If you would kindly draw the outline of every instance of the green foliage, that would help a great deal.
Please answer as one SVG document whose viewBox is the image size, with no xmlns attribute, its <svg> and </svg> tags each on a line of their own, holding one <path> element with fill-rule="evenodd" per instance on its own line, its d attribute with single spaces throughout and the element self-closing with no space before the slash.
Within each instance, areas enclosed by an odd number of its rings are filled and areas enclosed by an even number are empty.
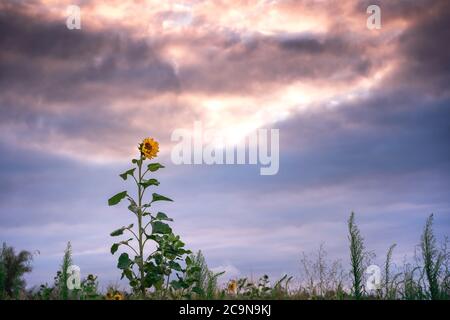
<svg viewBox="0 0 450 320">
<path fill-rule="evenodd" d="M 154 172 L 161 168 L 165 168 L 164 166 L 159 163 L 149 163 L 147 167 L 149 171 Z"/>
<path fill-rule="evenodd" d="M 197 292 L 197 297 L 201 299 L 212 299 L 216 296 L 219 291 L 218 284 L 218 278 L 225 273 L 224 271 L 216 273 L 209 269 L 204 256 L 202 252 L 198 251 L 196 255 L 191 255 L 190 260 L 192 261 L 192 265 L 196 267 L 198 271 L 195 275 L 196 279 L 195 283 L 198 289 Z"/>
<path fill-rule="evenodd" d="M 79 291 L 79 299 L 82 300 L 93 300 L 100 299 L 101 296 L 98 291 L 98 285 L 97 276 L 93 275 L 94 274 L 89 274 L 87 278 L 81 281 L 81 287 Z"/>
<path fill-rule="evenodd" d="M 393 251 L 396 246 L 396 244 L 394 244 L 389 247 L 386 257 L 386 259 L 384 267 L 384 284 L 383 282 L 384 292 L 383 296 L 385 300 L 386 299 L 391 300 L 396 298 L 396 282 L 397 278 L 402 274 L 399 273 L 392 277 L 391 275 L 391 271 L 392 257 Z"/>
<path fill-rule="evenodd" d="M 50 300 L 54 299 L 55 286 L 50 286 L 46 283 L 39 286 L 39 288 L 37 292 L 31 292 L 31 294 L 30 295 L 33 300 Z"/>
<path fill-rule="evenodd" d="M 153 193 L 152 196 L 152 202 L 161 201 L 174 201 L 169 198 L 159 194 L 155 193 Z"/>
<path fill-rule="evenodd" d="M 403 271 L 403 278 L 400 284 L 401 286 L 399 292 L 400 297 L 405 300 L 421 300 L 426 299 L 425 294 L 421 285 L 422 274 L 421 273 L 421 269 L 419 266 L 413 267 L 409 264 L 405 264 Z M 417 278 L 416 274 L 419 274 L 419 278 Z"/>
<path fill-rule="evenodd" d="M 86 278 L 81 281 L 80 289 L 75 290 L 71 291 L 67 298 L 77 300 L 94 300 L 101 299 L 102 297 L 98 289 L 98 285 L 97 276 L 90 274 Z M 58 271 L 55 280 L 54 285 L 50 287 L 47 283 L 39 286 L 38 290 L 32 289 L 29 293 L 29 299 L 38 300 L 61 300 L 60 284 L 61 278 L 61 271 Z"/>
<path fill-rule="evenodd" d="M 131 224 L 127 227 L 122 227 L 112 232 L 110 236 L 115 237 L 121 236 L 126 232 L 131 233 L 131 238 L 112 244 L 110 252 L 114 254 L 123 246 L 132 251 L 120 253 L 117 266 L 122 271 L 122 278 L 127 278 L 134 292 L 139 294 L 142 299 L 152 290 L 152 294 L 156 297 L 161 298 L 171 295 L 187 296 L 195 292 L 200 293 L 200 289 L 195 284 L 195 275 L 197 271 L 188 255 L 191 251 L 184 249 L 185 244 L 181 240 L 179 236 L 174 234 L 169 224 L 173 220 L 160 211 L 156 215 L 149 210 L 156 201 L 173 201 L 172 199 L 157 193 L 152 193 L 150 202 L 146 203 L 145 194 L 148 188 L 160 185 L 158 179 L 145 177 L 149 174 L 165 167 L 158 163 L 151 163 L 147 165 L 147 170 L 143 171 L 143 164 L 146 158 L 141 154 L 140 159 L 133 159 L 132 162 L 136 167 L 128 170 L 119 176 L 125 181 L 129 176 L 135 181 L 137 198 L 135 199 L 126 191 L 120 192 L 108 200 L 108 205 L 115 205 L 125 198 L 129 201 L 128 209 L 134 214 L 137 224 Z M 156 247 L 154 251 L 146 256 L 145 247 L 151 243 Z"/>
<path fill-rule="evenodd" d="M 270 280 L 268 275 L 262 275 L 256 283 L 252 281 L 245 277 L 235 280 L 230 281 L 227 288 L 226 292 L 227 298 L 232 297 L 236 299 L 284 299 L 289 298 L 290 294 L 289 285 L 293 277 L 285 275 L 277 281 L 276 281 L 274 286 L 271 286 Z"/>
<path fill-rule="evenodd" d="M 70 296 L 70 291 L 67 286 L 67 281 L 69 277 L 68 270 L 69 267 L 73 264 L 72 255 L 72 247 L 70 242 L 68 242 L 65 250 L 64 253 L 63 259 L 58 274 L 57 286 L 59 294 L 59 298 L 62 300 L 68 300 Z"/>
<path fill-rule="evenodd" d="M 363 292 L 363 285 L 364 263 L 365 249 L 363 236 L 362 238 L 360 231 L 355 222 L 354 213 L 352 212 L 350 217 L 348 221 L 348 225 L 350 246 L 350 259 L 351 267 L 352 287 L 352 291 L 355 299 L 361 299 Z"/>
<path fill-rule="evenodd" d="M 133 298 L 179 299 L 356 299 L 402 299 L 407 300 L 450 299 L 450 290 L 449 255 L 447 249 L 447 239 L 439 246 L 432 228 L 433 216 L 428 217 L 413 264 L 404 262 L 402 269 L 393 264 L 393 255 L 395 244 L 389 247 L 384 264 L 382 287 L 374 296 L 364 291 L 363 276 L 370 254 L 366 252 L 362 237 L 352 214 L 348 222 L 349 230 L 351 269 L 349 283 L 339 261 L 329 262 L 322 244 L 315 255 L 307 255 L 303 253 L 300 285 L 293 290 L 289 287 L 293 277 L 285 275 L 271 286 L 268 275 L 264 275 L 255 282 L 246 278 L 231 281 L 227 287 L 221 288 L 218 283 L 218 277 L 225 272 L 214 273 L 208 267 L 201 251 L 192 254 L 178 236 L 174 234 L 169 224 L 173 220 L 161 212 L 154 214 L 146 210 L 152 206 L 145 204 L 140 206 L 127 195 L 130 204 L 137 207 L 135 215 L 141 228 L 141 233 L 131 224 L 113 231 L 110 235 L 117 237 L 130 232 L 134 237 L 112 244 L 111 251 L 114 255 L 120 248 L 129 248 L 131 252 L 122 252 L 119 256 L 117 266 L 128 280 L 133 290 L 134 296 L 115 288 L 109 289 L 105 297 L 99 293 L 97 277 L 91 274 L 81 282 L 81 289 L 70 291 L 67 287 L 67 269 L 72 263 L 72 249 L 69 241 L 53 286 L 46 284 L 26 292 L 24 286 L 23 275 L 30 270 L 31 254 L 26 251 L 16 254 L 13 248 L 4 244 L 0 252 L 0 299 L 20 298 L 50 300 L 57 299 L 70 299 L 89 300 L 102 299 L 119 300 Z M 141 260 L 140 247 L 132 247 L 130 241 L 138 242 L 141 234 L 142 246 L 149 241 L 154 245 L 154 251 Z M 143 224 L 142 217 L 147 217 L 147 224 Z"/>
<path fill-rule="evenodd" d="M 159 234 L 171 234 L 172 232 L 172 230 L 168 224 L 162 222 L 155 219 L 156 220 L 151 222 L 152 228 L 152 235 Z"/>
<path fill-rule="evenodd" d="M 3 243 L 3 246 L 0 251 L 0 299 L 14 298 L 17 299 L 25 287 L 25 281 L 23 278 L 24 274 L 31 272 L 32 268 L 31 266 L 32 254 L 27 251 L 21 251 L 16 255 L 14 248 L 10 247 Z"/>
<path fill-rule="evenodd" d="M 444 250 L 440 250 L 437 245 L 436 239 L 433 232 L 433 213 L 427 219 L 421 239 L 421 243 L 420 245 L 422 257 L 424 265 L 424 270 L 427 282 L 428 294 L 430 299 L 435 300 L 444 298 L 446 294 L 445 289 L 441 287 L 440 283 L 443 276 L 445 277 L 442 282 L 445 283 L 445 278 L 448 278 L 448 274 L 444 275 L 444 263 L 448 258 L 448 253 Z"/>
<path fill-rule="evenodd" d="M 133 177 L 134 172 L 136 169 L 137 168 L 133 168 L 119 175 L 123 180 L 127 180 L 128 175 L 132 176 Z"/>
<path fill-rule="evenodd" d="M 123 191 L 115 195 L 108 200 L 108 203 L 110 206 L 118 204 L 119 202 L 127 196 L 127 191 Z"/>
<path fill-rule="evenodd" d="M 218 277 L 225 272 L 215 273 L 209 270 L 204 257 L 201 251 L 198 251 L 196 255 L 191 254 L 184 260 L 185 267 L 178 270 L 182 273 L 177 275 L 177 279 L 171 282 L 172 288 L 170 294 L 172 298 L 201 299 L 214 299 L 217 295 L 219 291 L 217 281 Z"/>
<path fill-rule="evenodd" d="M 237 280 L 237 287 L 236 294 L 241 295 L 248 298 L 261 298 L 266 297 L 269 293 L 271 289 L 269 285 L 270 285 L 269 277 L 267 275 L 263 275 L 259 280 L 257 284 L 254 283 L 248 280 L 248 278 L 241 278 Z"/>
<path fill-rule="evenodd" d="M 2 255 L 0 252 L 0 300 L 2 300 L 6 298 L 6 267 L 2 257 Z"/>
<path fill-rule="evenodd" d="M 289 291 L 289 284 L 293 278 L 293 276 L 289 276 L 286 274 L 280 279 L 276 282 L 272 290 L 272 298 L 281 299 L 285 297 L 289 296 L 290 292 Z"/>
</svg>

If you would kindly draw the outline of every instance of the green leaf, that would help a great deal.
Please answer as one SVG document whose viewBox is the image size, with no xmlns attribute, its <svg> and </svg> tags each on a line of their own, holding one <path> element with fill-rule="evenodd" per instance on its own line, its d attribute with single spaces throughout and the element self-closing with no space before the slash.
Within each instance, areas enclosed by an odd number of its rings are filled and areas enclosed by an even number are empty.
<svg viewBox="0 0 450 320">
<path fill-rule="evenodd" d="M 111 236 L 118 236 L 123 234 L 124 230 L 129 229 L 131 229 L 133 226 L 133 224 L 131 224 L 127 227 L 125 227 L 125 226 L 118 229 L 114 231 L 109 235 Z"/>
<path fill-rule="evenodd" d="M 124 227 L 121 228 L 116 230 L 111 233 L 110 236 L 114 237 L 117 236 L 122 235 L 125 229 Z"/>
<path fill-rule="evenodd" d="M 158 186 L 160 184 L 158 180 L 151 178 L 153 179 L 149 179 L 142 182 L 139 184 L 142 186 L 145 188 L 146 188 L 151 185 L 156 185 Z"/>
<path fill-rule="evenodd" d="M 161 168 L 165 168 L 164 166 L 159 163 L 152 163 L 148 165 L 148 170 L 152 172 L 156 171 Z"/>
<path fill-rule="evenodd" d="M 169 261 L 169 267 L 174 270 L 177 271 L 182 271 L 181 265 L 176 262 L 172 261 Z"/>
<path fill-rule="evenodd" d="M 133 240 L 133 239 L 134 238 L 130 238 L 127 240 L 121 241 L 120 244 L 129 244 L 127 243 Z"/>
<path fill-rule="evenodd" d="M 155 218 L 155 219 L 160 220 L 173 221 L 173 219 L 168 217 L 165 213 L 161 212 L 158 212 Z"/>
<path fill-rule="evenodd" d="M 127 196 L 127 191 L 123 191 L 115 195 L 108 200 L 108 205 L 111 206 L 118 204 L 121 200 Z"/>
<path fill-rule="evenodd" d="M 128 175 L 133 176 L 134 172 L 136 169 L 137 168 L 132 168 L 134 169 L 131 169 L 119 175 L 123 180 L 127 180 L 127 177 Z"/>
<path fill-rule="evenodd" d="M 128 201 L 129 199 L 130 205 L 128 207 L 129 210 L 136 214 L 138 213 L 139 209 L 139 208 L 136 203 L 135 200 L 128 196 Z"/>
<path fill-rule="evenodd" d="M 155 221 L 151 223 L 152 225 L 152 234 L 168 234 L 172 232 L 172 230 L 168 224 L 159 221 Z"/>
<path fill-rule="evenodd" d="M 153 240 L 157 242 L 160 242 L 161 240 L 161 236 L 159 236 L 156 234 L 150 234 L 152 235 L 145 234 L 147 239 L 149 239 Z"/>
<path fill-rule="evenodd" d="M 172 281 L 171 281 L 170 285 L 176 290 L 181 289 L 182 287 L 182 285 L 180 281 L 174 280 Z"/>
<path fill-rule="evenodd" d="M 142 160 L 138 159 L 132 159 L 132 164 L 135 164 L 140 165 L 142 162 Z"/>
<path fill-rule="evenodd" d="M 192 290 L 193 292 L 199 295 L 203 295 L 204 293 L 203 289 L 199 287 L 193 287 Z"/>
<path fill-rule="evenodd" d="M 152 196 L 152 202 L 159 201 L 174 201 L 171 199 L 156 193 L 153 193 Z"/>
<path fill-rule="evenodd" d="M 117 267 L 120 269 L 126 269 L 130 266 L 131 262 L 127 253 L 122 253 L 119 258 Z"/>
<path fill-rule="evenodd" d="M 111 254 L 114 254 L 118 249 L 120 245 L 119 243 L 114 243 L 111 247 L 110 252 L 111 250 Z"/>
<path fill-rule="evenodd" d="M 138 213 L 138 208 L 139 210 L 138 206 L 131 204 L 128 206 L 128 209 L 132 212 L 136 214 Z"/>
<path fill-rule="evenodd" d="M 129 269 L 125 269 L 124 271 L 123 269 L 123 274 L 129 281 L 130 279 L 130 285 L 132 280 L 133 282 L 133 274 L 131 270 Z"/>
</svg>

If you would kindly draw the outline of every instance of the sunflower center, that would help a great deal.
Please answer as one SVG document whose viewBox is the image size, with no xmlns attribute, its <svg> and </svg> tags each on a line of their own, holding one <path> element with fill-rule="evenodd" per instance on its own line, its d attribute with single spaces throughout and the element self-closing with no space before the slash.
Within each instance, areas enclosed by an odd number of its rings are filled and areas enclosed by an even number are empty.
<svg viewBox="0 0 450 320">
<path fill-rule="evenodd" d="M 145 143 L 145 148 L 149 150 L 150 152 L 152 149 L 152 145 L 149 143 Z"/>
</svg>

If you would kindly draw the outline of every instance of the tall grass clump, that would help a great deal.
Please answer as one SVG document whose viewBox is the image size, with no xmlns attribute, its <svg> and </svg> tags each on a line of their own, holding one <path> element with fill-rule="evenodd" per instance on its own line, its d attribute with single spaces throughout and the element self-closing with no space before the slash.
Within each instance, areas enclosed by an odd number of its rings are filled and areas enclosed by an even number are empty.
<svg viewBox="0 0 450 320">
<path fill-rule="evenodd" d="M 447 293 L 441 285 L 446 283 L 448 278 L 448 273 L 445 275 L 445 263 L 448 259 L 448 254 L 445 246 L 442 250 L 438 248 L 436 239 L 433 230 L 433 213 L 427 219 L 421 238 L 420 246 L 421 252 L 421 256 L 423 263 L 423 268 L 426 279 L 426 286 L 428 290 L 429 299 L 437 300 L 445 297 Z"/>
<path fill-rule="evenodd" d="M 422 277 L 423 275 L 419 266 L 414 266 L 410 263 L 406 263 L 403 268 L 402 279 L 400 283 L 399 294 L 401 299 L 406 300 L 421 300 L 426 299 L 425 293 L 421 284 Z"/>
<path fill-rule="evenodd" d="M 59 296 L 60 299 L 65 300 L 69 299 L 69 296 L 70 292 L 67 285 L 67 282 L 69 278 L 68 269 L 73 263 L 72 256 L 72 247 L 70 242 L 68 242 L 66 247 L 60 268 L 60 269 L 57 274 L 58 279 L 57 280 L 57 285 Z"/>
<path fill-rule="evenodd" d="M 386 299 L 391 300 L 396 298 L 397 292 L 397 284 L 396 280 L 400 275 L 399 273 L 394 275 L 391 274 L 392 256 L 394 249 L 396 246 L 396 244 L 392 244 L 389 248 L 386 255 L 386 258 L 384 266 L 384 279 L 383 283 L 384 289 L 383 298 Z"/>
<path fill-rule="evenodd" d="M 365 251 L 364 240 L 361 235 L 360 231 L 355 222 L 355 217 L 354 212 L 352 212 L 348 221 L 348 229 L 349 233 L 348 238 L 350 242 L 350 257 L 351 269 L 350 273 L 352 282 L 352 293 L 355 299 L 361 299 L 363 295 L 363 278 L 365 269 L 364 267 Z"/>
<path fill-rule="evenodd" d="M 216 273 L 210 270 L 207 265 L 206 260 L 202 252 L 199 250 L 196 255 L 192 255 L 190 256 L 192 263 L 192 265 L 196 267 L 198 271 L 196 275 L 195 274 L 197 289 L 198 287 L 198 298 L 203 299 L 214 299 L 219 291 L 218 282 L 218 277 L 224 274 L 225 272 Z"/>
</svg>

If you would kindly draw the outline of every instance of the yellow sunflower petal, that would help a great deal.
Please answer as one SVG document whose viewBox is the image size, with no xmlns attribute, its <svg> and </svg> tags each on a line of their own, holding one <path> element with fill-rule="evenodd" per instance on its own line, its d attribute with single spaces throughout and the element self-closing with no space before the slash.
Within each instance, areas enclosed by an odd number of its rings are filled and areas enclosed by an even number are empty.
<svg viewBox="0 0 450 320">
<path fill-rule="evenodd" d="M 148 159 L 151 159 L 156 157 L 159 151 L 159 143 L 153 139 L 151 138 L 145 138 L 140 145 L 139 148 L 140 151 L 143 156 Z"/>
</svg>

